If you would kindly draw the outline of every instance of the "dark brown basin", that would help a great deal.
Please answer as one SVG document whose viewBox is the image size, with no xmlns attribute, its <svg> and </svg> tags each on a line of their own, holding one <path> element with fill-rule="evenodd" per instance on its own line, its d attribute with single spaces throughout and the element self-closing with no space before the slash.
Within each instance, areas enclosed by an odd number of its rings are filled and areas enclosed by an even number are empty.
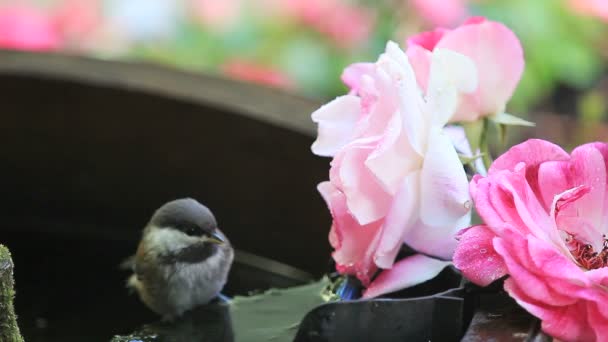
<svg viewBox="0 0 608 342">
<path fill-rule="evenodd" d="M 272 286 L 288 286 L 325 273 L 329 256 L 327 237 L 330 221 L 325 205 L 316 192 L 316 184 L 327 177 L 329 161 L 314 156 L 309 149 L 316 131 L 309 115 L 319 104 L 272 89 L 201 75 L 195 75 L 151 65 L 111 62 L 76 57 L 3 51 L 0 55 L 0 92 L 3 96 L 0 132 L 0 218 L 0 241 L 12 249 L 16 266 L 17 312 L 27 341 L 104 341 L 115 333 L 124 333 L 153 317 L 134 297 L 128 295 L 123 284 L 126 275 L 116 269 L 118 262 L 133 252 L 141 230 L 156 207 L 169 200 L 189 196 L 206 204 L 214 211 L 223 230 L 242 253 L 237 254 L 237 265 L 226 290 L 231 294 Z M 250 254 L 280 262 L 267 262 Z"/>
</svg>

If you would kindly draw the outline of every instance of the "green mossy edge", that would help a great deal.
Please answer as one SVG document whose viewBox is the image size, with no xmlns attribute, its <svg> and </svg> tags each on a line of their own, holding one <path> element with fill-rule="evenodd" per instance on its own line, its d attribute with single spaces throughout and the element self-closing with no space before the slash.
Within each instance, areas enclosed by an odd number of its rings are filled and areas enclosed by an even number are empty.
<svg viewBox="0 0 608 342">
<path fill-rule="evenodd" d="M 13 264 L 10 252 L 7 247 L 0 244 L 0 341 L 5 342 L 23 342 L 24 340 L 20 333 L 17 323 L 17 318 L 14 309 L 13 302 L 15 294 L 14 288 L 13 269 Z"/>
</svg>

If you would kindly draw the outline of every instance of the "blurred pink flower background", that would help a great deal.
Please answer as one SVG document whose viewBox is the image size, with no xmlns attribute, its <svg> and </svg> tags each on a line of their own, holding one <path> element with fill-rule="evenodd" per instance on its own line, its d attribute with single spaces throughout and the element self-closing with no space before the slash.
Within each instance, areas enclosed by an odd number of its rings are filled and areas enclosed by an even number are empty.
<svg viewBox="0 0 608 342">
<path fill-rule="evenodd" d="M 483 15 L 504 22 L 517 32 L 532 59 L 522 79 L 522 86 L 511 103 L 520 112 L 550 95 L 551 90 L 562 82 L 578 88 L 591 86 L 608 56 L 603 32 L 591 24 L 589 16 L 606 20 L 607 14 L 604 0 L 542 0 L 526 3 L 521 0 L 510 2 L 494 0 L 413 0 L 390 2 L 373 2 L 362 0 L 127 0 L 0 0 L 0 47 L 36 51 L 48 50 L 81 54 L 94 57 L 140 59 L 168 64 L 191 70 L 216 73 L 250 82 L 256 82 L 275 87 L 281 87 L 321 99 L 327 99 L 342 93 L 344 88 L 337 78 L 346 65 L 359 61 L 371 60 L 380 53 L 386 40 L 401 41 L 415 33 L 438 27 L 436 42 L 416 40 L 421 50 L 432 50 L 435 46 L 452 48 L 476 60 L 482 75 L 488 75 L 481 83 L 500 83 L 502 87 L 490 96 L 483 86 L 479 93 L 468 96 L 469 102 L 463 104 L 457 121 L 469 121 L 480 115 L 490 115 L 491 111 L 499 111 L 513 91 L 511 87 L 522 76 L 521 63 L 504 64 L 510 58 L 521 59 L 510 37 L 495 22 L 475 23 L 466 20 L 472 16 Z M 225 65 L 234 59 L 269 72 L 265 77 L 240 77 L 243 73 L 227 72 Z M 490 34 L 502 35 L 506 46 L 494 46 L 501 52 L 491 56 L 477 56 L 470 46 L 477 44 L 493 44 L 489 39 Z M 486 61 L 492 58 L 502 67 L 507 66 L 509 71 L 499 75 Z M 563 46 L 561 58 L 552 55 L 543 43 L 549 41 L 548 46 Z M 413 64 L 417 58 L 425 59 L 424 53 L 411 48 Z M 291 82 L 266 81 L 278 77 Z M 424 85 L 424 75 L 418 75 L 419 81 Z M 510 78 L 512 82 L 502 82 L 501 77 Z M 466 22 L 478 27 L 459 26 Z M 486 34 L 475 38 L 473 32 Z"/>
<path fill-rule="evenodd" d="M 411 5 L 418 15 L 432 26 L 445 27 L 453 27 L 461 23 L 469 14 L 467 6 L 467 0 L 412 0 Z"/>
<path fill-rule="evenodd" d="M 63 42 L 63 38 L 52 17 L 48 15 L 44 12 L 35 8 L 19 5 L 5 5 L 0 7 L 0 47 L 23 50 L 53 50 L 59 48 Z"/>
<path fill-rule="evenodd" d="M 574 10 L 586 15 L 595 16 L 603 20 L 608 21 L 608 2 L 604 0 L 569 0 L 570 5 Z"/>
</svg>

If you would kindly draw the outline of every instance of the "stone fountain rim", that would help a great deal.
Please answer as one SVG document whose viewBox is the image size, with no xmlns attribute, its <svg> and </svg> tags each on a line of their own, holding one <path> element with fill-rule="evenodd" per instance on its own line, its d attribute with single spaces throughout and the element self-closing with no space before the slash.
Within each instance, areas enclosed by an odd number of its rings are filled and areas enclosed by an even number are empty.
<svg viewBox="0 0 608 342">
<path fill-rule="evenodd" d="M 313 100 L 278 89 L 229 79 L 207 73 L 187 71 L 148 62 L 108 60 L 98 58 L 46 52 L 26 52 L 0 49 L 0 74 L 71 81 L 88 85 L 105 87 L 129 91 L 142 92 L 166 98 L 177 99 L 224 109 L 228 112 L 237 113 L 311 137 L 316 136 L 316 127 L 309 115 L 321 105 Z"/>
</svg>

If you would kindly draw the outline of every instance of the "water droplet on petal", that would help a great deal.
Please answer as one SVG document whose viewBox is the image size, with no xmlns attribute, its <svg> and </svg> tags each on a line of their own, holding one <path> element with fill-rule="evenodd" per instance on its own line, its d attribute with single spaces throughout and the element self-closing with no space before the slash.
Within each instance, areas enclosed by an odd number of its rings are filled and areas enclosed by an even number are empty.
<svg viewBox="0 0 608 342">
<path fill-rule="evenodd" d="M 471 201 L 469 200 L 468 200 L 464 202 L 464 207 L 468 212 L 471 209 L 472 205 Z"/>
<path fill-rule="evenodd" d="M 487 249 L 485 248 L 483 248 L 478 251 L 482 254 L 485 254 L 487 251 Z"/>
</svg>

